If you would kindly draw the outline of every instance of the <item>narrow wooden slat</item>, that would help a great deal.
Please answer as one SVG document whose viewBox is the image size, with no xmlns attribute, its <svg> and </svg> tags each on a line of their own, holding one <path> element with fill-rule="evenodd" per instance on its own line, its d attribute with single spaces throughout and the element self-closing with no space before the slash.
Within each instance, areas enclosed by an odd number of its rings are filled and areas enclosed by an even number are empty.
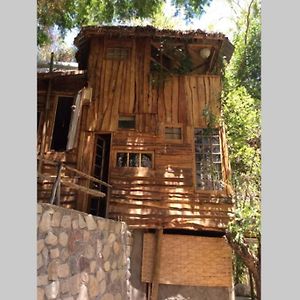
<svg viewBox="0 0 300 300">
<path fill-rule="evenodd" d="M 73 188 L 77 190 L 88 194 L 93 196 L 100 197 L 105 197 L 105 193 L 99 192 L 101 191 L 96 191 L 82 186 L 68 181 L 66 181 L 62 179 L 61 182 L 61 183 L 65 185 Z"/>
</svg>

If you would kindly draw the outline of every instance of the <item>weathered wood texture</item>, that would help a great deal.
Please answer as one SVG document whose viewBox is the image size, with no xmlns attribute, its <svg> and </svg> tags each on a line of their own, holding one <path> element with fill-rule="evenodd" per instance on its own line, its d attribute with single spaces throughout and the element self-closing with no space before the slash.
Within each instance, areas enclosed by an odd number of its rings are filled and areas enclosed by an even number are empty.
<svg viewBox="0 0 300 300">
<path fill-rule="evenodd" d="M 73 152 L 74 157 L 72 161 L 78 169 L 87 174 L 92 174 L 95 148 L 96 134 L 112 133 L 112 139 L 110 148 L 109 181 L 113 186 L 112 190 L 109 217 L 126 221 L 132 227 L 156 228 L 162 226 L 166 228 L 182 228 L 216 230 L 224 231 L 230 218 L 232 210 L 231 196 L 232 192 L 229 183 L 230 172 L 225 135 L 221 127 L 222 155 L 222 168 L 226 186 L 223 191 L 196 191 L 195 184 L 194 128 L 205 128 L 208 124 L 208 120 L 204 113 L 208 111 L 216 117 L 220 117 L 220 104 L 221 82 L 219 75 L 196 75 L 170 76 L 158 86 L 151 84 L 150 62 L 151 54 L 151 37 L 142 37 L 110 38 L 108 35 L 90 39 L 87 76 L 89 85 L 93 90 L 92 101 L 89 106 L 84 106 L 81 115 L 78 146 Z M 150 152 L 153 156 L 153 168 L 116 168 L 116 152 L 141 152 Z M 46 148 L 49 150 L 55 117 L 55 110 L 57 98 L 54 90 L 51 100 L 46 137 Z M 164 132 L 166 126 L 170 127 L 175 126 L 182 128 L 182 140 L 174 142 L 165 139 Z M 136 127 L 130 130 L 118 129 L 118 120 L 120 115 L 125 116 L 135 115 Z M 114 47 L 122 47 L 128 49 L 128 56 L 124 59 L 107 59 L 107 50 Z M 88 211 L 88 198 L 80 193 L 76 202 L 76 209 Z M 49 156 L 57 154 L 49 152 Z"/>
<path fill-rule="evenodd" d="M 224 238 L 214 238 L 195 236 L 163 234 L 161 243 L 160 266 L 158 277 L 158 282 L 162 284 L 215 287 L 217 286 L 230 288 L 232 285 L 232 268 L 231 249 Z M 142 282 L 151 282 L 153 275 L 153 267 L 155 260 L 155 234 L 144 233 L 143 251 L 142 272 Z"/>
<path fill-rule="evenodd" d="M 61 74 L 61 77 L 57 74 L 38 74 L 38 94 L 37 98 L 38 110 L 42 115 L 38 130 L 37 143 L 37 151 L 40 155 L 40 147 L 42 132 L 43 122 L 46 122 L 45 149 L 44 158 L 50 160 L 65 162 L 75 167 L 77 164 L 77 149 L 66 152 L 57 152 L 51 149 L 52 135 L 54 128 L 55 119 L 58 97 L 63 96 L 75 97 L 77 93 L 86 84 L 86 75 L 84 74 L 73 75 L 71 71 L 71 75 Z M 61 188 L 61 205 L 70 208 L 76 208 L 77 192 L 69 187 L 63 185 Z M 39 202 L 49 202 L 53 182 L 46 180 L 39 180 L 37 186 L 37 197 Z M 55 178 L 56 170 L 56 166 L 44 163 L 41 172 L 45 175 Z M 49 106 L 46 121 L 45 117 L 47 90 L 48 77 L 52 77 L 52 90 L 51 90 Z M 61 177 L 72 181 L 73 183 L 77 183 L 78 179 L 70 172 L 64 172 Z"/>
</svg>

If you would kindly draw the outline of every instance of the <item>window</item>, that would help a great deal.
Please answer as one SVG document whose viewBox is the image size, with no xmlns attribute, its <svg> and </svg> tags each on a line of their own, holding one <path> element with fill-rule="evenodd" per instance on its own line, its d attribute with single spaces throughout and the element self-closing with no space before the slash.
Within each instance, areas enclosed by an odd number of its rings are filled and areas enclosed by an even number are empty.
<svg viewBox="0 0 300 300">
<path fill-rule="evenodd" d="M 113 60 L 124 60 L 128 58 L 129 54 L 129 48 L 113 47 L 109 47 L 111 48 L 107 48 L 106 53 L 106 59 Z"/>
<path fill-rule="evenodd" d="M 55 150 L 56 151 L 62 151 L 66 150 L 69 128 L 71 117 L 72 108 L 73 102 L 73 97 L 58 97 L 58 100 L 56 112 L 54 127 L 52 138 L 51 149 Z"/>
<path fill-rule="evenodd" d="M 124 129 L 134 129 L 135 127 L 135 116 L 120 116 L 119 118 L 118 127 Z"/>
<path fill-rule="evenodd" d="M 169 140 L 181 140 L 182 138 L 182 129 L 179 127 L 165 127 L 165 138 Z"/>
<path fill-rule="evenodd" d="M 139 167 L 152 168 L 152 153 L 142 153 L 124 152 L 121 152 L 117 153 L 117 159 L 116 166 L 119 167 Z"/>
<path fill-rule="evenodd" d="M 220 141 L 218 129 L 214 128 L 206 128 L 202 129 L 195 129 L 195 151 L 196 173 L 196 188 L 204 190 L 220 190 L 223 188 L 222 177 L 221 158 L 220 145 Z"/>
</svg>

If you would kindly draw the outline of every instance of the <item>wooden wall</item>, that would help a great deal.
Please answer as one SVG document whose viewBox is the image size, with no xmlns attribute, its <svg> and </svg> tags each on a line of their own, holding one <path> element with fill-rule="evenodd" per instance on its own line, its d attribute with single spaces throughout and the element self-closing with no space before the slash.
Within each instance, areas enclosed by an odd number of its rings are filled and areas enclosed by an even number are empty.
<svg viewBox="0 0 300 300">
<path fill-rule="evenodd" d="M 231 190 L 228 184 L 223 191 L 199 191 L 195 190 L 194 128 L 208 127 L 204 111 L 211 111 L 216 117 L 220 116 L 220 100 L 221 86 L 220 75 L 198 75 L 168 76 L 166 81 L 157 86 L 151 84 L 150 61 L 151 38 L 140 38 L 114 39 L 107 37 L 90 39 L 87 76 L 89 86 L 93 91 L 92 101 L 89 106 L 84 106 L 81 116 L 78 148 L 67 154 L 71 163 L 75 164 L 78 169 L 88 174 L 92 174 L 96 134 L 112 133 L 110 157 L 109 180 L 113 187 L 109 213 L 110 217 L 123 220 L 133 227 L 155 228 L 161 226 L 169 228 L 207 229 L 224 231 L 230 218 L 232 210 Z M 117 152 L 151 152 L 153 156 L 153 168 L 117 168 L 116 163 Z M 53 94 L 51 100 L 51 106 L 47 122 L 46 147 L 48 151 L 51 140 L 57 97 Z M 106 50 L 113 47 L 124 47 L 129 49 L 128 58 L 123 60 L 106 59 Z M 136 119 L 136 130 L 118 130 L 118 120 L 120 115 L 134 115 Z M 182 141 L 172 142 L 165 139 L 163 130 L 167 126 L 179 126 L 182 130 Z M 223 176 L 227 184 L 230 173 L 225 136 L 221 127 L 223 170 Z M 79 194 L 74 208 L 87 212 L 89 205 L 88 197 L 83 194 Z M 51 157 L 59 154 L 50 152 L 46 154 Z"/>
<path fill-rule="evenodd" d="M 58 76 L 56 75 L 51 78 L 51 86 L 48 111 L 46 113 L 46 104 L 49 80 L 50 76 L 47 77 L 42 74 L 40 78 L 38 75 L 38 92 L 37 99 L 38 109 L 41 113 L 40 122 L 37 134 L 37 154 L 41 156 L 41 148 L 42 138 L 44 137 L 45 145 L 44 158 L 50 160 L 67 162 L 70 166 L 76 167 L 77 163 L 77 148 L 67 152 L 64 151 L 58 152 L 51 149 L 52 136 L 54 127 L 58 97 L 66 96 L 75 98 L 78 91 L 85 85 L 86 79 L 85 75 L 66 75 Z M 37 186 L 37 196 L 39 202 L 48 202 L 51 196 L 52 182 L 45 180 L 39 180 Z M 61 195 L 61 203 L 68 208 L 76 208 L 77 192 L 65 186 L 62 186 Z M 43 163 L 41 171 L 44 175 L 48 175 L 52 176 L 54 181 L 57 170 L 52 164 Z M 69 177 L 73 175 L 66 173 L 62 176 Z M 72 181 L 76 182 L 76 178 Z M 45 135 L 43 132 L 45 129 Z"/>
<path fill-rule="evenodd" d="M 222 230 L 226 227 L 232 211 L 229 186 L 223 192 L 201 191 L 196 191 L 194 181 L 194 128 L 207 127 L 207 121 L 203 111 L 208 110 L 216 116 L 220 116 L 220 99 L 221 87 L 220 76 L 214 75 L 197 75 L 169 76 L 164 83 L 158 86 L 151 86 L 150 61 L 150 39 L 144 39 L 112 40 L 108 38 L 91 39 L 88 73 L 89 84 L 93 89 L 93 100 L 85 116 L 84 129 L 81 133 L 77 167 L 85 172 L 91 173 L 92 169 L 94 150 L 95 134 L 102 133 L 112 133 L 109 182 L 113 185 L 110 207 L 110 217 L 123 220 L 133 227 L 154 228 L 161 225 L 167 228 L 199 228 L 217 230 Z M 116 158 L 117 152 L 144 151 L 153 153 L 154 165 L 152 169 L 142 168 L 116 168 Z M 181 126 L 183 134 L 183 141 L 173 143 L 164 139 L 164 129 L 166 125 Z M 129 48 L 128 60 L 110 60 L 105 58 L 107 49 L 115 46 Z M 118 119 L 120 115 L 136 115 L 136 130 L 118 130 Z M 222 134 L 224 176 L 227 180 L 229 176 L 229 168 L 226 156 L 226 142 Z M 79 208 L 85 211 L 88 207 L 87 197 L 79 203 Z"/>
</svg>

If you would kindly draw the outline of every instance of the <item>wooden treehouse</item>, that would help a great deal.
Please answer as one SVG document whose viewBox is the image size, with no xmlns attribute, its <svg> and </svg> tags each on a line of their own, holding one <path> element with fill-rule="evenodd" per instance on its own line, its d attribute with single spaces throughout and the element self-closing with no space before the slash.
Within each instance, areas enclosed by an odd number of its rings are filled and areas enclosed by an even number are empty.
<svg viewBox="0 0 300 300">
<path fill-rule="evenodd" d="M 49 72 L 38 75 L 38 142 L 39 164 L 38 201 L 49 201 L 57 173 L 56 162 L 63 162 L 65 168 L 59 173 L 61 178 L 60 205 L 126 222 L 130 228 L 146 232 L 156 230 L 160 233 L 180 233 L 185 240 L 191 237 L 182 233 L 211 235 L 216 238 L 223 235 L 231 217 L 233 208 L 227 147 L 221 116 L 220 98 L 222 89 L 221 74 L 224 59 L 229 62 L 234 48 L 224 34 L 208 34 L 200 30 L 183 32 L 171 30 L 159 30 L 152 27 L 104 27 L 84 27 L 73 42 L 78 49 L 76 56 L 79 66 L 79 71 L 61 72 Z M 183 278 L 163 280 L 153 268 L 153 254 L 149 249 L 154 247 L 163 259 L 168 243 L 176 248 L 176 241 L 171 238 L 162 245 L 158 242 L 154 245 L 153 234 L 149 233 L 144 238 L 142 277 L 144 282 L 155 284 L 170 282 L 180 285 Z M 229 272 L 231 261 L 228 257 L 226 264 L 227 272 L 220 281 L 208 278 L 217 278 L 224 268 L 221 262 L 213 271 L 215 275 L 208 275 L 199 283 L 189 279 L 182 284 L 195 286 L 230 287 Z M 230 256 L 226 245 L 221 244 L 213 251 L 224 251 Z M 155 264 L 163 266 L 165 262 L 161 261 Z M 186 244 L 195 245 L 189 239 Z"/>
</svg>

